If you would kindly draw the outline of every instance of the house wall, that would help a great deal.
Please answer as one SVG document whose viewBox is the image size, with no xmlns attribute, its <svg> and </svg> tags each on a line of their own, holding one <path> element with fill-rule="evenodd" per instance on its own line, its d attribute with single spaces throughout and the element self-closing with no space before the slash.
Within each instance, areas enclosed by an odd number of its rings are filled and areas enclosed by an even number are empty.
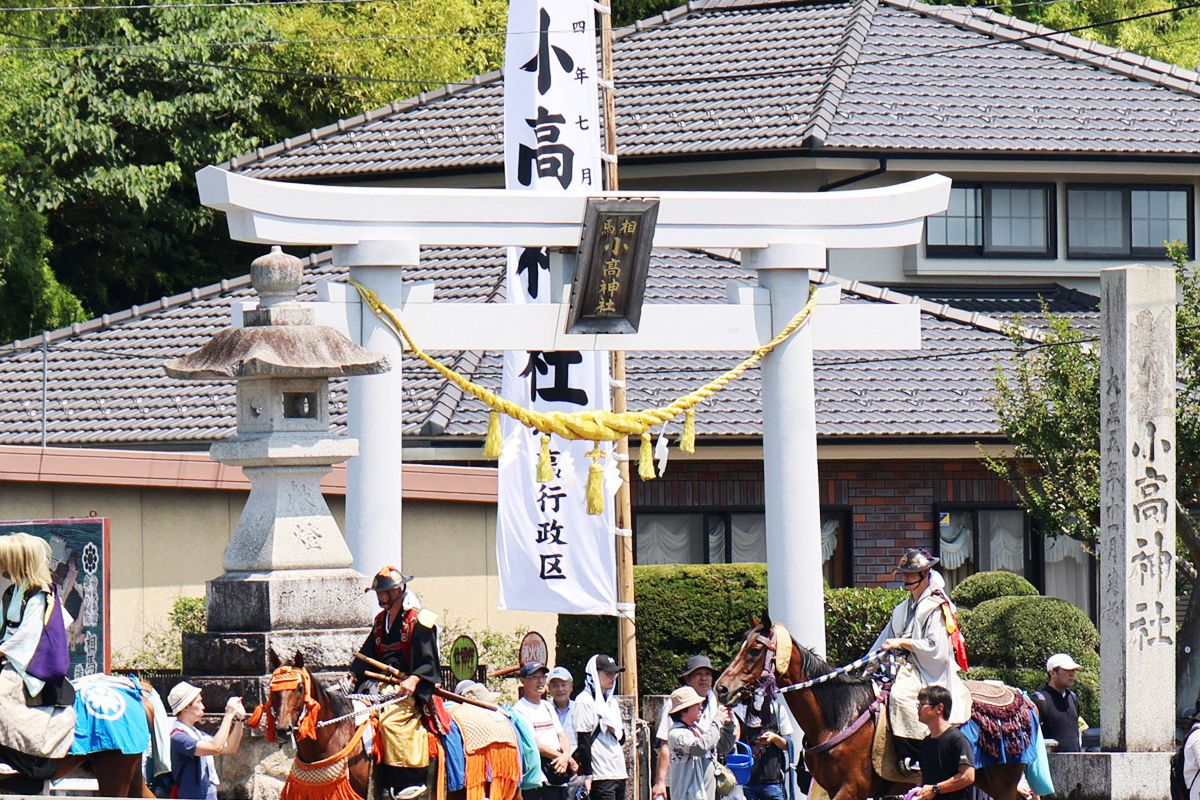
<svg viewBox="0 0 1200 800">
<path fill-rule="evenodd" d="M 1055 283 L 1099 296 L 1099 270 L 1143 259 L 1123 259 L 925 258 L 923 244 L 912 247 L 865 250 L 841 250 L 830 253 L 830 270 L 837 276 L 878 284 L 943 285 L 969 279 L 973 285 L 1043 285 Z M 1200 183 L 1200 164 L 1060 161 L 971 159 L 897 158 L 888 158 L 886 172 L 846 186 L 841 189 L 865 189 L 893 185 L 938 172 L 959 181 L 1055 183 L 1058 253 L 1066 253 L 1066 196 L 1064 188 L 1067 183 L 1116 183 L 1189 185 L 1195 191 Z M 879 168 L 878 158 L 824 156 L 715 160 L 661 164 L 632 163 L 622 166 L 622 188 L 626 190 L 727 191 L 816 191 L 828 184 L 869 173 Z M 501 186 L 499 173 L 481 173 L 468 176 L 423 176 L 409 180 L 397 179 L 380 182 L 392 186 Z M 1195 215 L 1193 242 L 1200 241 L 1200 215 Z"/>
<path fill-rule="evenodd" d="M 818 466 L 822 509 L 851 511 L 852 574 L 854 586 L 898 586 L 892 574 L 904 549 L 912 547 L 934 548 L 934 507 L 973 503 L 1003 506 L 1016 503 L 1009 485 L 985 469 L 977 459 L 935 460 L 822 460 Z M 672 461 L 665 475 L 653 481 L 635 480 L 635 526 L 637 510 L 693 512 L 704 510 L 762 511 L 763 507 L 763 463 L 756 461 Z"/>
<path fill-rule="evenodd" d="M 166 627 L 168 614 L 178 597 L 203 595 L 206 581 L 221 575 L 223 554 L 245 502 L 246 492 L 21 482 L 0 482 L 0 520 L 67 518 L 96 516 L 111 518 L 110 603 L 114 664 L 119 664 L 118 653 L 136 650 L 149 630 Z M 418 576 L 412 585 L 425 604 L 454 628 L 477 632 L 487 628 L 505 631 L 539 630 L 553 644 L 555 615 L 497 610 L 498 583 L 495 560 L 495 506 L 491 504 L 436 502 L 407 500 L 404 506 L 405 547 L 402 568 Z M 325 496 L 339 527 L 344 525 L 344 496 Z"/>
</svg>

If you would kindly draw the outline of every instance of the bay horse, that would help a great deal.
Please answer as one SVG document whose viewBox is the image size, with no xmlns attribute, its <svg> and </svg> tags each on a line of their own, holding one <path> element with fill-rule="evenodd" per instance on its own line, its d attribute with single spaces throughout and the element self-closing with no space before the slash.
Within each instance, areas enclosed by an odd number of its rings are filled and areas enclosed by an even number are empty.
<svg viewBox="0 0 1200 800">
<path fill-rule="evenodd" d="M 282 665 L 278 656 L 272 651 L 268 654 L 272 677 L 267 701 L 248 722 L 251 727 L 258 727 L 261 717 L 266 716 L 268 741 L 294 739 L 296 748 L 295 763 L 288 782 L 303 787 L 307 782 L 295 778 L 322 772 L 336 785 L 331 789 L 324 785 L 310 783 L 314 797 L 334 797 L 344 800 L 368 797 L 373 761 L 362 745 L 365 726 L 371 722 L 357 725 L 353 716 L 325 726 L 317 724 L 350 714 L 355 710 L 351 699 L 340 692 L 332 691 L 313 677 L 305 666 L 302 654 L 297 653 L 291 665 Z M 339 771 L 338 762 L 345 764 Z"/>
<path fill-rule="evenodd" d="M 903 795 L 911 786 L 887 781 L 876 773 L 872 763 L 872 751 L 876 727 L 872 708 L 876 703 L 874 683 L 866 676 L 845 674 L 818 685 L 785 693 L 786 703 L 805 734 L 805 762 L 815 781 L 835 800 L 858 800 L 885 795 Z M 780 688 L 800 684 L 833 672 L 833 668 L 816 654 L 792 640 L 783 628 L 765 618 L 751 628 L 733 660 L 718 678 L 714 688 L 720 701 L 729 707 L 748 698 L 765 675 L 772 675 Z M 1018 763 L 976 769 L 975 785 L 996 800 L 1018 800 L 1017 787 L 1025 766 Z M 776 652 L 791 652 L 784 674 L 777 669 Z M 827 750 L 820 747 L 840 735 L 846 737 Z"/>
<path fill-rule="evenodd" d="M 69 755 L 63 758 L 51 760 L 48 766 L 55 768 L 51 780 L 67 777 L 79 769 L 90 771 L 97 781 L 99 795 L 107 797 L 150 798 L 156 797 L 145 784 L 142 769 L 142 754 L 125 754 L 118 750 L 108 750 L 82 755 Z M 44 781 L 17 775 L 0 780 L 0 794 L 43 795 Z M 149 700 L 149 693 L 156 691 L 147 683 L 141 680 L 142 707 L 146 716 L 148 729 L 153 733 L 155 717 L 154 709 Z"/>
</svg>

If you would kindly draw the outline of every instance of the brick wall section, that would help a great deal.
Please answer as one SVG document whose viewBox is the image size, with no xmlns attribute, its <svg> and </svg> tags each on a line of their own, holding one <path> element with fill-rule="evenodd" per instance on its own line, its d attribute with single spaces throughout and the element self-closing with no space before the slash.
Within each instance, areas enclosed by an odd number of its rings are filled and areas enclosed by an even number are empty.
<svg viewBox="0 0 1200 800">
<path fill-rule="evenodd" d="M 819 465 L 821 501 L 824 509 L 849 510 L 852 516 L 853 582 L 855 586 L 896 585 L 891 574 L 903 550 L 909 547 L 933 547 L 935 506 L 952 504 L 1011 505 L 1016 502 L 1009 485 L 986 470 L 977 460 L 879 461 L 826 461 Z M 666 476 L 647 482 L 634 478 L 634 509 L 655 510 L 761 510 L 764 506 L 762 464 L 756 461 L 707 462 L 675 460 L 668 465 Z"/>
</svg>

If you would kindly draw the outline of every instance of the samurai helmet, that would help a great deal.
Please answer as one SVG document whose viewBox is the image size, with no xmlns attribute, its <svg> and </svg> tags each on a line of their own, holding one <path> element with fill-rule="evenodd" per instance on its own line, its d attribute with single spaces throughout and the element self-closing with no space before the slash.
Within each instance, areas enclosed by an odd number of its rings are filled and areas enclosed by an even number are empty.
<svg viewBox="0 0 1200 800">
<path fill-rule="evenodd" d="M 896 571 L 903 573 L 917 573 L 931 568 L 940 563 L 940 559 L 932 556 L 924 550 L 915 548 L 906 550 L 900 561 Z"/>
<path fill-rule="evenodd" d="M 373 578 L 370 586 L 365 591 L 383 592 L 396 588 L 403 588 L 412 578 L 412 576 L 406 576 L 397 568 L 389 565 L 380 570 Z"/>
</svg>

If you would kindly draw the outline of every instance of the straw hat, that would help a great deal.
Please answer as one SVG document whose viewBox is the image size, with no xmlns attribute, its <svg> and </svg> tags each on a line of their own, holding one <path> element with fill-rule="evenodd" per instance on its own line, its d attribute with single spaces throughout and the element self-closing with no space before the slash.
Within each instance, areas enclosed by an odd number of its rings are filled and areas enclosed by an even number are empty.
<svg viewBox="0 0 1200 800">
<path fill-rule="evenodd" d="M 703 700 L 691 686 L 685 686 L 674 690 L 670 696 L 671 705 L 669 713 L 673 715 L 692 706 L 702 704 Z"/>
<path fill-rule="evenodd" d="M 176 684 L 170 691 L 167 698 L 172 714 L 177 716 L 181 710 L 185 708 L 193 702 L 201 693 L 201 689 L 185 681 Z"/>
</svg>

